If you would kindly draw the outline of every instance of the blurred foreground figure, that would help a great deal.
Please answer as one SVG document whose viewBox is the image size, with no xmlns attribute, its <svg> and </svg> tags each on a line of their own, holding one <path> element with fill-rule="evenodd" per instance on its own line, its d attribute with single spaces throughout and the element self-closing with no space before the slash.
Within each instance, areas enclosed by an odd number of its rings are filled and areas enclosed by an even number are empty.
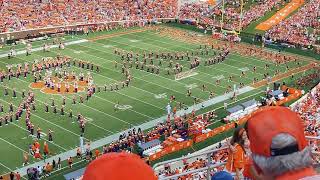
<svg viewBox="0 0 320 180">
<path fill-rule="evenodd" d="M 282 180 L 299 180 L 320 179 L 320 175 L 317 175 L 312 166 L 313 162 L 311 155 L 311 150 L 307 143 L 303 130 L 302 119 L 294 112 L 284 107 L 270 107 L 254 114 L 249 120 L 247 126 L 248 135 L 250 142 L 250 148 L 252 152 L 253 166 L 251 167 L 251 171 L 255 179 L 267 180 L 271 179 Z"/>
<path fill-rule="evenodd" d="M 141 180 L 155 180 L 157 179 L 152 168 L 145 163 L 139 156 L 133 154 L 125 153 L 108 153 L 98 158 L 89 164 L 83 176 L 83 180 Z"/>
</svg>

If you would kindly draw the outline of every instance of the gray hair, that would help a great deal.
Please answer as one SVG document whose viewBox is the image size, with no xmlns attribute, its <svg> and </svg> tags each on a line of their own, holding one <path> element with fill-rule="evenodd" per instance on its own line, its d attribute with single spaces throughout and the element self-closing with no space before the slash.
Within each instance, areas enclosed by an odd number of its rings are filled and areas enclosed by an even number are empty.
<svg viewBox="0 0 320 180">
<path fill-rule="evenodd" d="M 252 157 L 254 161 L 264 173 L 273 176 L 277 176 L 289 171 L 293 171 L 299 169 L 300 169 L 311 166 L 313 162 L 311 155 L 311 151 L 310 147 L 306 147 L 301 151 L 295 152 L 291 154 L 286 155 L 274 156 L 268 157 L 252 153 Z M 292 136 L 286 133 L 281 133 L 272 138 L 271 148 L 274 149 L 280 149 L 289 146 L 297 144 L 296 139 Z"/>
</svg>

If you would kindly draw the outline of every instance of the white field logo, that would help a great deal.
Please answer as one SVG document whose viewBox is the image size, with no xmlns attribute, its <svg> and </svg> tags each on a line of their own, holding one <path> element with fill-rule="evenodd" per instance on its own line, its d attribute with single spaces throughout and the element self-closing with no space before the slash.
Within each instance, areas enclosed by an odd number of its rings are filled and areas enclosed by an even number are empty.
<svg viewBox="0 0 320 180">
<path fill-rule="evenodd" d="M 249 71 L 249 68 L 247 67 L 242 67 L 244 68 L 239 68 L 240 71 L 244 72 Z"/>
<path fill-rule="evenodd" d="M 222 75 L 220 75 L 212 77 L 213 79 L 220 80 L 226 78 Z"/>
<path fill-rule="evenodd" d="M 186 85 L 185 86 L 186 88 L 191 89 L 197 88 L 199 86 L 195 83 L 192 84 Z"/>
<path fill-rule="evenodd" d="M 116 109 L 123 110 L 127 110 L 132 108 L 132 106 L 130 105 L 122 105 L 116 104 L 115 107 Z"/>
<path fill-rule="evenodd" d="M 162 99 L 167 98 L 167 94 L 165 93 L 161 93 L 163 94 L 157 94 L 153 96 L 157 99 Z"/>
</svg>

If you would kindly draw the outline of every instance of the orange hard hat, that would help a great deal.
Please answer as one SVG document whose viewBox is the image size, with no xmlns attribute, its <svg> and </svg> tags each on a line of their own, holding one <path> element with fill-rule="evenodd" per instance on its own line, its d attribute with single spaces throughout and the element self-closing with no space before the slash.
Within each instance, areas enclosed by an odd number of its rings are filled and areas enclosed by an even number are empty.
<svg viewBox="0 0 320 180">
<path fill-rule="evenodd" d="M 256 154 L 261 155 L 268 157 L 273 156 L 273 152 L 271 150 L 272 138 L 281 133 L 286 133 L 292 136 L 296 139 L 297 143 L 297 149 L 300 151 L 304 149 L 307 145 L 307 142 L 304 134 L 304 130 L 302 120 L 298 114 L 285 107 L 281 107 L 277 106 L 278 107 L 267 107 L 258 112 L 254 113 L 248 121 L 247 127 L 248 129 L 248 136 L 250 140 L 250 148 L 252 152 Z"/>
<path fill-rule="evenodd" d="M 107 153 L 90 163 L 87 167 L 83 176 L 83 180 L 123 180 L 127 179 L 134 180 L 156 180 L 157 178 L 154 172 L 151 167 L 146 164 L 140 157 L 134 154 L 126 153 Z"/>
</svg>

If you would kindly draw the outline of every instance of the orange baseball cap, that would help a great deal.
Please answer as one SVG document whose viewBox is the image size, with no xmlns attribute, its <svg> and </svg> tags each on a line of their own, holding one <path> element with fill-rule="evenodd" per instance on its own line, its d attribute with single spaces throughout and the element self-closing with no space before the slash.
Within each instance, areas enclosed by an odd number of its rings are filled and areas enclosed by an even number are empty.
<svg viewBox="0 0 320 180">
<path fill-rule="evenodd" d="M 156 180 L 157 178 L 154 172 L 151 167 L 146 164 L 140 157 L 134 154 L 126 153 L 107 153 L 90 163 L 87 167 L 83 176 L 83 180 L 123 180 L 127 179 L 134 180 Z"/>
<path fill-rule="evenodd" d="M 298 114 L 285 107 L 281 107 L 277 106 L 278 107 L 267 107 L 258 112 L 254 113 L 248 121 L 247 128 L 248 126 L 248 136 L 250 140 L 250 148 L 253 153 L 261 155 L 268 157 L 276 155 L 276 153 L 271 148 L 272 138 L 281 133 L 287 133 L 294 137 L 297 142 L 296 151 L 301 151 L 307 146 L 307 142 L 304 134 L 304 130 L 302 120 Z M 285 149 L 284 151 L 289 154 L 291 150 Z"/>
</svg>

